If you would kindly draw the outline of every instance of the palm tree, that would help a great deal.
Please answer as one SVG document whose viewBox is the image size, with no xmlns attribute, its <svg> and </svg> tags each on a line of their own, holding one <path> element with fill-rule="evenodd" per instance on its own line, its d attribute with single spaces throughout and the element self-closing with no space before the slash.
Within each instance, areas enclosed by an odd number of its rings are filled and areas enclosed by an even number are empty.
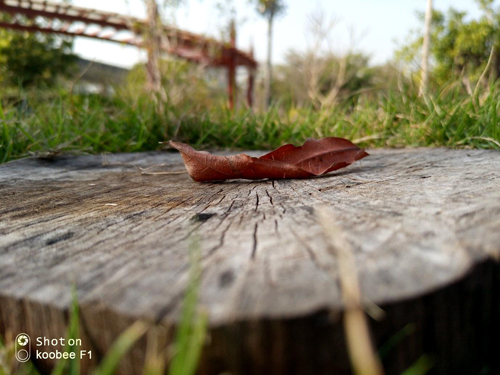
<svg viewBox="0 0 500 375">
<path fill-rule="evenodd" d="M 267 37 L 268 41 L 267 48 L 267 63 L 265 83 L 265 108 L 267 109 L 271 101 L 272 68 L 272 46 L 273 28 L 273 24 L 275 17 L 284 11 L 285 6 L 282 0 L 258 0 L 258 9 L 259 13 L 267 19 L 268 23 L 268 33 Z"/>
</svg>

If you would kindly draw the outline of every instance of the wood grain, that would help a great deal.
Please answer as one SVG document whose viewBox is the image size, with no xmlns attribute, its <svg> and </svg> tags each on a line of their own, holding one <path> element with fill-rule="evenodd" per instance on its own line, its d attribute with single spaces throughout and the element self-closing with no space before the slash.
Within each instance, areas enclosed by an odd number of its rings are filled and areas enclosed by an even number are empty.
<svg viewBox="0 0 500 375">
<path fill-rule="evenodd" d="M 0 165 L 0 333 L 24 331 L 32 335 L 61 336 L 66 323 L 72 283 L 78 291 L 86 344 L 103 354 L 119 332 L 138 317 L 167 326 L 176 324 L 188 278 L 190 246 L 200 245 L 202 273 L 199 302 L 208 310 L 213 341 L 204 355 L 201 373 L 212 374 L 227 370 L 237 374 L 287 374 L 328 373 L 332 346 L 339 356 L 334 361 L 340 374 L 348 368 L 341 326 L 330 313 L 342 311 L 336 259 L 329 251 L 322 229 L 314 214 L 316 206 L 328 206 L 334 211 L 353 248 L 363 298 L 391 311 L 407 309 L 384 322 L 373 322 L 376 342 L 381 345 L 407 321 L 418 320 L 408 301 L 422 309 L 422 314 L 442 314 L 453 322 L 453 312 L 429 311 L 421 302 L 441 291 L 466 288 L 471 299 L 478 291 L 465 285 L 484 285 L 490 294 L 498 285 L 498 264 L 490 260 L 500 258 L 500 152 L 485 150 L 409 149 L 370 151 L 371 156 L 341 171 L 310 180 L 252 181 L 239 180 L 220 183 L 195 183 L 185 174 L 143 175 L 139 168 L 165 164 L 157 170 L 176 171 L 184 169 L 179 153 L 150 153 L 97 156 L 60 157 L 52 160 L 26 159 Z M 417 332 L 412 354 L 387 366 L 399 371 L 428 346 L 430 327 Z M 139 348 L 126 361 L 122 370 L 136 372 L 144 352 Z M 495 314 L 494 295 L 475 305 L 490 309 L 483 314 Z M 316 348 L 316 353 L 300 352 L 300 343 L 290 344 L 289 340 L 303 340 Z M 322 348 L 316 346 L 323 342 L 321 325 L 329 335 Z M 451 348 L 438 367 L 456 353 Z M 457 314 L 471 305 L 465 302 L 455 310 Z M 443 374 L 453 367 L 442 366 Z M 489 325 L 487 316 L 480 321 Z"/>
</svg>

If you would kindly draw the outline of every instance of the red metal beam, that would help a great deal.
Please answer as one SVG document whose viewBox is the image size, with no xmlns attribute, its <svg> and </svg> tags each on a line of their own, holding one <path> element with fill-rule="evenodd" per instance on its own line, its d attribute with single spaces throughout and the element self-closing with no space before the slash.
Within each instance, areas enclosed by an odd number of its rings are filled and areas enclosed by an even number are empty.
<svg viewBox="0 0 500 375">
<path fill-rule="evenodd" d="M 83 17 L 78 15 L 71 15 L 67 14 L 67 10 L 73 10 L 77 12 L 84 11 L 88 11 L 87 9 L 75 7 L 69 5 L 65 6 L 67 4 L 47 3 L 47 4 L 56 8 L 56 12 L 49 12 L 45 10 L 38 10 L 30 8 L 26 8 L 19 6 L 15 6 L 7 5 L 4 1 L 0 3 L 0 11 L 12 14 L 22 14 L 32 18 L 40 16 L 50 19 L 55 18 L 72 22 L 80 22 L 96 24 L 107 27 L 113 27 L 122 30 L 127 30 L 130 28 L 125 22 L 129 20 L 131 21 L 135 19 L 118 15 L 116 16 L 124 21 L 122 22 L 114 22 L 104 21 L 87 17 Z M 43 2 L 37 2 L 29 1 L 30 5 L 35 4 L 40 4 Z M 102 13 L 92 10 L 92 14 L 97 15 Z M 65 13 L 58 12 L 61 8 L 65 8 Z M 19 0 L 19 4 L 26 2 L 21 0 Z"/>
<path fill-rule="evenodd" d="M 115 39 L 105 39 L 101 36 L 93 34 L 83 34 L 83 30 L 81 29 L 73 31 L 66 31 L 49 29 L 34 25 L 23 25 L 4 22 L 0 22 L 0 28 L 12 29 L 22 31 L 48 33 L 53 34 L 53 33 L 71 36 L 76 36 L 109 41 L 138 47 L 142 47 L 142 43 L 131 40 L 130 38 L 121 40 Z M 171 48 L 167 52 L 192 62 L 197 63 L 201 63 L 212 66 L 227 66 L 226 60 L 216 59 L 210 59 L 202 53 L 198 53 L 189 49 L 175 48 Z"/>
<path fill-rule="evenodd" d="M 16 24 L 5 22 L 0 22 L 0 28 L 10 29 L 23 31 L 34 32 L 48 33 L 65 35 L 72 36 L 86 37 L 96 39 L 102 39 L 101 37 L 94 35 L 85 34 L 81 33 L 85 30 L 79 31 L 66 31 L 62 29 L 58 29 L 46 28 L 35 25 L 26 25 Z M 139 44 L 130 42 L 111 39 L 107 41 L 111 41 L 134 46 L 139 46 Z"/>
<path fill-rule="evenodd" d="M 75 22 L 81 22 L 89 25 L 94 24 L 108 28 L 113 28 L 118 31 L 123 30 L 127 30 L 133 32 L 137 35 L 141 35 L 145 21 L 136 18 L 71 6 L 70 4 L 52 3 L 45 1 L 37 1 L 33 0 L 29 1 L 30 8 L 26 8 L 19 6 L 8 5 L 4 0 L 0 0 L 0 12 L 5 12 L 14 15 L 20 14 L 32 19 L 36 19 L 36 17 L 42 17 L 50 20 L 57 19 L 72 23 Z M 195 48 L 200 50 L 207 54 L 208 59 L 210 50 L 218 50 L 220 55 L 217 62 L 212 65 L 229 65 L 234 59 L 234 63 L 238 66 L 245 66 L 256 69 L 257 65 L 256 61 L 248 54 L 242 51 L 238 50 L 233 46 L 229 46 L 216 40 L 167 26 L 164 27 L 166 36 L 174 42 L 178 46 L 184 49 Z M 20 4 L 27 0 L 6 0 L 11 4 Z M 32 9 L 33 4 L 43 5 L 43 9 Z M 52 12 L 47 11 L 47 7 L 52 7 L 56 10 Z M 87 34 L 75 35 L 79 36 L 96 37 Z M 71 15 L 67 13 L 71 11 L 77 15 Z M 62 30 L 64 34 L 69 35 L 66 30 Z M 96 38 L 98 39 L 113 40 L 106 38 Z M 110 19 L 114 19 L 119 21 L 110 21 Z M 43 30 L 43 32 L 51 32 L 48 30 Z M 55 34 L 59 30 L 53 30 Z"/>
</svg>

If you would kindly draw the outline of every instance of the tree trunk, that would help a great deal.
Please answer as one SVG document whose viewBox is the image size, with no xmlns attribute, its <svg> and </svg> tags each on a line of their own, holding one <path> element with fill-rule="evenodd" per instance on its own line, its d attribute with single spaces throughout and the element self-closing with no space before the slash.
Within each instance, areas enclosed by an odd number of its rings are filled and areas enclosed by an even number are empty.
<svg viewBox="0 0 500 375">
<path fill-rule="evenodd" d="M 271 96 L 272 74 L 272 49 L 273 29 L 274 13 L 272 10 L 268 19 L 268 34 L 267 39 L 268 37 L 267 54 L 267 64 L 265 84 L 265 96 L 264 109 L 268 109 L 271 103 Z"/>
<path fill-rule="evenodd" d="M 232 20 L 230 24 L 230 38 L 231 54 L 229 60 L 229 64 L 227 68 L 228 74 L 228 98 L 229 106 L 230 110 L 234 110 L 236 103 L 237 88 L 236 87 L 236 61 L 234 52 L 236 48 L 236 29 L 234 20 Z"/>
<path fill-rule="evenodd" d="M 161 49 L 161 24 L 159 18 L 158 8 L 156 0 L 147 0 L 148 33 L 147 34 L 148 38 L 147 45 L 148 59 L 147 63 L 148 89 L 153 96 L 158 105 L 158 111 L 163 112 L 163 102 L 166 98 L 161 83 L 160 59 Z"/>
<path fill-rule="evenodd" d="M 424 37 L 422 51 L 421 74 L 421 79 L 420 94 L 427 94 L 428 90 L 429 78 L 429 61 L 430 43 L 431 33 L 432 11 L 433 9 L 432 0 L 427 0 L 427 7 L 426 9 L 425 20 Z"/>
</svg>

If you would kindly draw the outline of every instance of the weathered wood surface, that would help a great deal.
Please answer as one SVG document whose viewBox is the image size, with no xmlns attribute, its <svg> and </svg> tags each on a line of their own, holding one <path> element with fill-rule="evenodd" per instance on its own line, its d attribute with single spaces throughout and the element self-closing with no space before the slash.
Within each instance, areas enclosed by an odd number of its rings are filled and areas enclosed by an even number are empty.
<svg viewBox="0 0 500 375">
<path fill-rule="evenodd" d="M 234 373 L 271 374 L 328 373 L 333 365 L 341 373 L 348 368 L 341 326 L 328 318 L 327 311 L 342 311 L 335 256 L 328 252 L 325 237 L 313 211 L 319 205 L 331 207 L 353 246 L 363 297 L 386 308 L 387 320 L 374 324 L 375 342 L 381 345 L 409 322 L 422 329 L 396 362 L 386 365 L 398 372 L 426 350 L 436 351 L 440 373 L 449 373 L 463 362 L 450 360 L 464 348 L 435 348 L 440 332 L 473 341 L 484 332 L 465 319 L 479 320 L 488 334 L 499 327 L 489 325 L 499 308 L 492 289 L 499 287 L 498 265 L 487 262 L 500 256 L 500 152 L 484 150 L 408 149 L 371 151 L 371 156 L 343 170 L 314 180 L 238 181 L 197 184 L 186 175 L 141 175 L 140 168 L 164 163 L 163 171 L 178 171 L 184 168 L 179 154 L 166 153 L 121 154 L 105 157 L 111 164 L 103 165 L 103 156 L 60 157 L 53 160 L 27 159 L 0 165 L 0 333 L 26 331 L 35 335 L 61 336 L 67 317 L 66 310 L 70 303 L 72 282 L 77 288 L 86 343 L 102 354 L 119 332 L 138 317 L 168 325 L 177 320 L 188 277 L 189 247 L 198 242 L 201 249 L 202 278 L 199 302 L 208 310 L 213 341 L 205 355 L 201 371 L 210 375 L 228 369 Z M 139 352 L 127 358 L 127 367 L 137 369 Z M 461 299 L 476 297 L 483 288 L 488 293 L 473 305 Z M 463 324 L 475 332 L 458 333 Z M 459 322 L 453 327 L 438 326 L 447 322 Z M 447 296 L 442 306 L 436 293 Z M 312 349 L 301 348 L 301 342 L 313 345 Z M 489 345 L 488 337 L 477 348 Z"/>
</svg>

